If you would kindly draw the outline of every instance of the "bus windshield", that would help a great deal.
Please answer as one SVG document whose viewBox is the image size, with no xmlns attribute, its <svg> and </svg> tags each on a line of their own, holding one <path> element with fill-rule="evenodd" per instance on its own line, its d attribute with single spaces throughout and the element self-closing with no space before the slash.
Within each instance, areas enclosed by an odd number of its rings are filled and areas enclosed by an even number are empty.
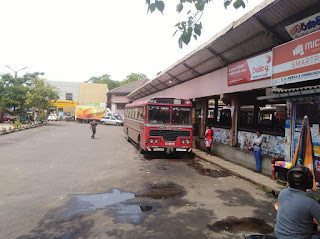
<svg viewBox="0 0 320 239">
<path fill-rule="evenodd" d="M 172 110 L 172 124 L 180 124 L 187 125 L 191 124 L 191 108 L 185 107 L 173 107 Z"/>
<path fill-rule="evenodd" d="M 149 114 L 148 112 L 149 122 L 151 124 L 169 124 L 170 122 L 170 107 L 166 106 L 154 106 L 150 105 L 149 108 Z"/>
</svg>

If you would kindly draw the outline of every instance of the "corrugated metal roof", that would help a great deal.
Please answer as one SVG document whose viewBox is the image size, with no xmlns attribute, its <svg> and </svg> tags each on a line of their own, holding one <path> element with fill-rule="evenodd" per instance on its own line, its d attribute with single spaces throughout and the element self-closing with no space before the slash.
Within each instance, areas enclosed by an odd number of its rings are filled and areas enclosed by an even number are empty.
<svg viewBox="0 0 320 239">
<path fill-rule="evenodd" d="M 190 53 L 168 68 L 159 75 L 149 82 L 133 91 L 128 97 L 135 100 L 193 79 L 211 72 L 213 72 L 235 62 L 269 50 L 276 46 L 292 40 L 284 27 L 313 14 L 320 12 L 320 5 L 319 0 L 265 0 L 264 2 L 242 17 L 228 26 L 194 51 Z"/>
<path fill-rule="evenodd" d="M 271 89 L 271 92 L 276 93 L 281 93 L 294 92 L 298 91 L 311 90 L 311 92 L 315 93 L 317 92 L 312 90 L 320 89 L 320 85 L 315 85 L 313 86 L 307 86 L 292 88 L 275 88 Z"/>
<path fill-rule="evenodd" d="M 129 84 L 115 88 L 107 92 L 109 93 L 107 94 L 112 93 L 124 93 L 128 94 L 132 92 L 137 89 L 137 88 L 141 86 L 147 81 L 149 80 L 145 79 L 142 79 L 140 80 L 139 80 Z"/>
</svg>

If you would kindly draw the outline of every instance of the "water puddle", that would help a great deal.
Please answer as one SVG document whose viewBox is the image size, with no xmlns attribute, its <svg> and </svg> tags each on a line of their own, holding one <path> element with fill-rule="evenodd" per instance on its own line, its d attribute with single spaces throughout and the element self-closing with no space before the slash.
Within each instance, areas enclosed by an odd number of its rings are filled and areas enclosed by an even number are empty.
<svg viewBox="0 0 320 239">
<path fill-rule="evenodd" d="M 135 194 L 129 192 L 125 192 L 118 189 L 112 189 L 106 193 L 100 194 L 92 194 L 84 195 L 76 194 L 70 195 L 70 202 L 66 205 L 53 212 L 49 213 L 49 218 L 68 218 L 73 217 L 86 212 L 91 212 L 96 211 L 100 209 L 108 209 L 112 211 L 115 215 L 115 221 L 125 223 L 139 224 L 143 222 L 151 212 L 155 211 L 157 205 L 150 205 L 131 203 L 127 202 L 136 197 Z"/>
<path fill-rule="evenodd" d="M 224 231 L 237 233 L 240 232 L 251 232 L 255 233 L 268 234 L 273 232 L 274 228 L 267 224 L 264 220 L 257 218 L 248 217 L 240 218 L 232 217 L 228 217 L 211 225 L 207 225 L 207 227 L 211 230 L 215 232 L 220 232 Z"/>
<path fill-rule="evenodd" d="M 135 196 L 140 197 L 150 197 L 154 199 L 166 199 L 170 197 L 180 196 L 184 196 L 185 195 L 185 191 L 183 187 L 175 184 L 173 183 L 169 183 L 165 184 L 151 184 L 147 185 L 145 190 Z"/>
<path fill-rule="evenodd" d="M 197 170 L 200 174 L 217 178 L 230 176 L 231 174 L 223 170 L 219 169 L 214 169 L 204 168 L 204 167 L 201 163 L 196 160 L 198 159 L 192 159 L 194 160 L 190 160 L 187 164 L 188 166 L 193 168 Z"/>
</svg>

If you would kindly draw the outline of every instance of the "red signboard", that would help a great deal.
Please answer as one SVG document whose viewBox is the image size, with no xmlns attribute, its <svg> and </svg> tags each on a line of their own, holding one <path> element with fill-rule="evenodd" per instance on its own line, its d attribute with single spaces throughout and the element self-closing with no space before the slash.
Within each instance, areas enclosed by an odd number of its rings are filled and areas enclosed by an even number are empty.
<svg viewBox="0 0 320 239">
<path fill-rule="evenodd" d="M 247 83 L 252 81 L 265 79 L 271 77 L 272 71 L 272 52 L 270 51 L 265 53 L 264 53 L 257 56 L 240 61 L 235 63 L 228 66 L 228 84 L 229 86 L 243 83 Z"/>
<path fill-rule="evenodd" d="M 320 78 L 320 30 L 310 34 L 287 43 L 277 47 L 273 48 L 273 56 L 272 79 L 272 85 L 274 86 L 316 79 Z"/>
</svg>

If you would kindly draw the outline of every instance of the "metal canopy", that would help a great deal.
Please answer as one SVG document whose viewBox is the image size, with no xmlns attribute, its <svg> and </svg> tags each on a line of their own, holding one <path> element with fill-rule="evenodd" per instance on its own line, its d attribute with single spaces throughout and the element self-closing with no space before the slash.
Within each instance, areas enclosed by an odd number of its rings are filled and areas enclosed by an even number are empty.
<svg viewBox="0 0 320 239">
<path fill-rule="evenodd" d="M 320 12 L 320 7 L 319 0 L 266 0 L 237 21 L 232 23 L 205 43 L 168 68 L 155 78 L 128 95 L 131 100 L 135 100 L 199 77 L 215 71 L 235 62 L 269 50 L 276 46 L 292 40 L 284 27 L 311 15 Z"/>
</svg>

